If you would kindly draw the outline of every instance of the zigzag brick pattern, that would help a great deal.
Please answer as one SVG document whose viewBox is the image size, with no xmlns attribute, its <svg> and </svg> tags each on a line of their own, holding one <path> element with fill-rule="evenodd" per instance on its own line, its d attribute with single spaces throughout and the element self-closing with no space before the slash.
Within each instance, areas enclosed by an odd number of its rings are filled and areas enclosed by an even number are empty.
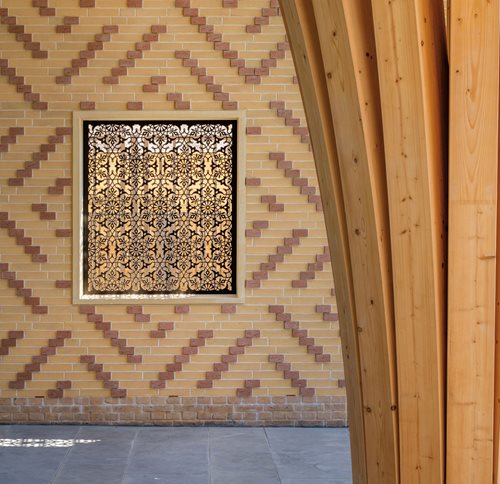
<svg viewBox="0 0 500 484">
<path fill-rule="evenodd" d="M 71 331 L 57 331 L 55 337 L 48 340 L 47 345 L 40 348 L 40 351 L 38 355 L 32 357 L 31 362 L 25 365 L 23 372 L 18 372 L 15 380 L 9 382 L 9 388 L 14 389 L 24 389 L 26 382 L 32 380 L 33 374 L 40 371 L 42 363 L 47 363 L 49 355 L 56 355 L 56 348 L 64 346 L 67 339 L 71 338 Z"/>
<path fill-rule="evenodd" d="M 230 363 L 236 363 L 239 354 L 244 354 L 246 347 L 252 345 L 252 339 L 260 337 L 260 330 L 246 330 L 243 337 L 237 338 L 236 345 L 228 348 L 228 353 L 221 356 L 221 361 L 214 363 L 212 371 L 207 371 L 204 380 L 200 380 L 196 383 L 198 388 L 213 388 L 213 380 L 221 380 L 223 372 L 229 371 L 229 367 Z M 223 312 L 227 313 L 231 311 L 224 307 Z"/>
<path fill-rule="evenodd" d="M 317 273 L 324 270 L 324 263 L 330 261 L 330 257 L 329 248 L 325 246 L 322 253 L 315 256 L 315 263 L 308 263 L 306 271 L 301 271 L 298 279 L 292 281 L 292 287 L 297 288 L 308 288 L 308 281 L 315 279 Z"/>
<path fill-rule="evenodd" d="M 16 17 L 9 15 L 9 11 L 8 8 L 0 8 L 0 23 L 6 25 L 9 33 L 15 34 L 15 40 L 23 44 L 24 49 L 30 51 L 33 59 L 46 59 L 48 56 L 48 51 L 40 49 L 40 42 L 33 42 L 33 34 L 25 32 L 25 27 L 17 21 Z"/>
<path fill-rule="evenodd" d="M 33 241 L 31 237 L 26 237 L 24 229 L 16 228 L 16 222 L 9 219 L 9 214 L 6 212 L 0 212 L 0 228 L 6 228 L 8 235 L 16 240 L 16 244 L 24 247 L 24 252 L 30 255 L 32 262 L 41 263 L 47 262 L 47 255 L 41 253 L 41 249 L 40 246 L 33 245 Z"/>
<path fill-rule="evenodd" d="M 50 0 L 3 0 L 0 10 L 0 158 L 0 396 L 0 421 L 200 424 L 229 421 L 252 425 L 263 422 L 285 425 L 346 425 L 345 395 L 336 304 L 319 191 L 299 89 L 277 0 L 164 0 L 124 0 L 57 2 Z M 246 282 L 244 303 L 231 301 L 200 304 L 178 298 L 171 304 L 155 304 L 139 299 L 132 304 L 74 304 L 72 300 L 73 186 L 72 111 L 87 111 L 153 111 L 230 112 L 237 109 L 246 111 L 245 222 L 246 263 L 239 277 Z"/>
</svg>

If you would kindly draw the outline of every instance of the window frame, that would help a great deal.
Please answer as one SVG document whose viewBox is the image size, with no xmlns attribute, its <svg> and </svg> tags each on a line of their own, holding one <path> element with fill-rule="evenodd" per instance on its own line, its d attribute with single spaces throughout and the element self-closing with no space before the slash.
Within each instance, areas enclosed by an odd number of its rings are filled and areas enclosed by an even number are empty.
<svg viewBox="0 0 500 484">
<path fill-rule="evenodd" d="M 175 111 L 143 111 L 139 112 L 123 111 L 74 111 L 73 116 L 73 256 L 73 304 L 178 304 L 182 303 L 203 304 L 243 303 L 245 294 L 245 241 L 246 189 L 245 185 L 246 167 L 246 111 L 226 111 L 222 112 L 204 111 L 179 112 Z M 236 216 L 236 275 L 235 294 L 101 294 L 84 294 L 84 252 L 83 248 L 84 214 L 84 182 L 83 178 L 85 161 L 83 144 L 84 136 L 83 129 L 84 121 L 125 121 L 129 122 L 140 121 L 185 121 L 217 121 L 237 121 Z"/>
</svg>

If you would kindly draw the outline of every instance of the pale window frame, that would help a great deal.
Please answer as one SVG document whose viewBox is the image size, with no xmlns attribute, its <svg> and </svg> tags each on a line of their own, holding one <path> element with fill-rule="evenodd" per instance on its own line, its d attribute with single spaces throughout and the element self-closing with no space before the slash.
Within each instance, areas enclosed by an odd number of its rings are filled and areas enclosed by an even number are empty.
<svg viewBox="0 0 500 484">
<path fill-rule="evenodd" d="M 79 304 L 207 304 L 243 303 L 245 298 L 246 246 L 245 239 L 246 209 L 246 188 L 245 184 L 246 168 L 246 112 L 239 110 L 229 112 L 197 111 L 182 112 L 174 111 L 143 111 L 139 112 L 123 111 L 73 111 L 73 258 L 73 304 Z M 83 203 L 83 184 L 84 162 L 83 129 L 84 121 L 122 121 L 194 121 L 237 121 L 237 173 L 236 188 L 237 192 L 236 223 L 236 289 L 235 294 L 198 295 L 194 294 L 173 294 L 149 295 L 145 294 L 131 295 L 90 295 L 84 293 L 83 280 L 84 276 L 83 223 L 84 208 Z"/>
</svg>

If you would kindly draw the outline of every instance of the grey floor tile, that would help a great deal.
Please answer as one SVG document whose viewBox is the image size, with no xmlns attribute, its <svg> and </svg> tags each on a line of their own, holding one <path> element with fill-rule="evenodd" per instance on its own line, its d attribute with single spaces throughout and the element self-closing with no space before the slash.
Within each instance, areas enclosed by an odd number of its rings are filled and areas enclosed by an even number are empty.
<svg viewBox="0 0 500 484">
<path fill-rule="evenodd" d="M 135 439 L 123 483 L 143 483 L 156 482 L 205 484 L 209 483 L 208 458 L 208 428 L 199 428 L 160 427 L 156 428 L 141 428 Z"/>
<path fill-rule="evenodd" d="M 25 484 L 30 483 L 44 484 L 52 482 L 63 459 L 68 452 L 68 448 L 44 448 L 21 447 L 17 448 L 10 448 L 6 451 L 4 447 L 0 451 L 0 482 L 12 484 L 17 483 Z"/>
<path fill-rule="evenodd" d="M 314 479 L 326 479 L 331 481 L 351 481 L 350 454 L 348 436 L 345 429 L 274 428 L 266 430 L 272 454 L 277 466 L 281 480 L 292 479 L 314 482 Z"/>
<path fill-rule="evenodd" d="M 57 474 L 54 484 L 93 483 L 120 484 L 126 469 L 133 441 L 134 436 L 137 431 L 127 433 L 128 438 L 124 439 L 124 432 L 108 432 L 114 435 L 114 439 L 103 432 L 101 436 L 95 432 L 89 435 L 84 432 L 78 432 L 75 446 L 71 448 Z"/>
<path fill-rule="evenodd" d="M 210 472 L 213 483 L 221 484 L 235 482 L 242 484 L 251 484 L 256 482 L 273 484 L 280 483 L 277 469 L 271 455 L 264 430 L 260 428 L 243 428 L 223 429 L 211 428 L 209 432 L 210 440 Z"/>
</svg>

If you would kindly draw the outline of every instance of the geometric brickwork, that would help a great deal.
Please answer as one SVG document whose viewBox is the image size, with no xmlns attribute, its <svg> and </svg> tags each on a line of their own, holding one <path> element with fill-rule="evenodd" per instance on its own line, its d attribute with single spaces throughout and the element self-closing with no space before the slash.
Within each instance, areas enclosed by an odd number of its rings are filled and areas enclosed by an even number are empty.
<svg viewBox="0 0 500 484">
<path fill-rule="evenodd" d="M 0 395 L 3 399 L 35 397 L 71 399 L 91 398 L 96 406 L 112 398 L 206 398 L 260 399 L 292 396 L 302 402 L 344 398 L 341 349 L 331 269 L 317 180 L 299 89 L 277 0 L 72 0 L 64 3 L 47 0 L 3 0 L 0 12 Z M 72 277 L 72 111 L 77 110 L 192 110 L 229 111 L 246 110 L 247 119 L 245 304 L 128 305 L 124 304 L 73 305 L 71 297 Z"/>
</svg>

